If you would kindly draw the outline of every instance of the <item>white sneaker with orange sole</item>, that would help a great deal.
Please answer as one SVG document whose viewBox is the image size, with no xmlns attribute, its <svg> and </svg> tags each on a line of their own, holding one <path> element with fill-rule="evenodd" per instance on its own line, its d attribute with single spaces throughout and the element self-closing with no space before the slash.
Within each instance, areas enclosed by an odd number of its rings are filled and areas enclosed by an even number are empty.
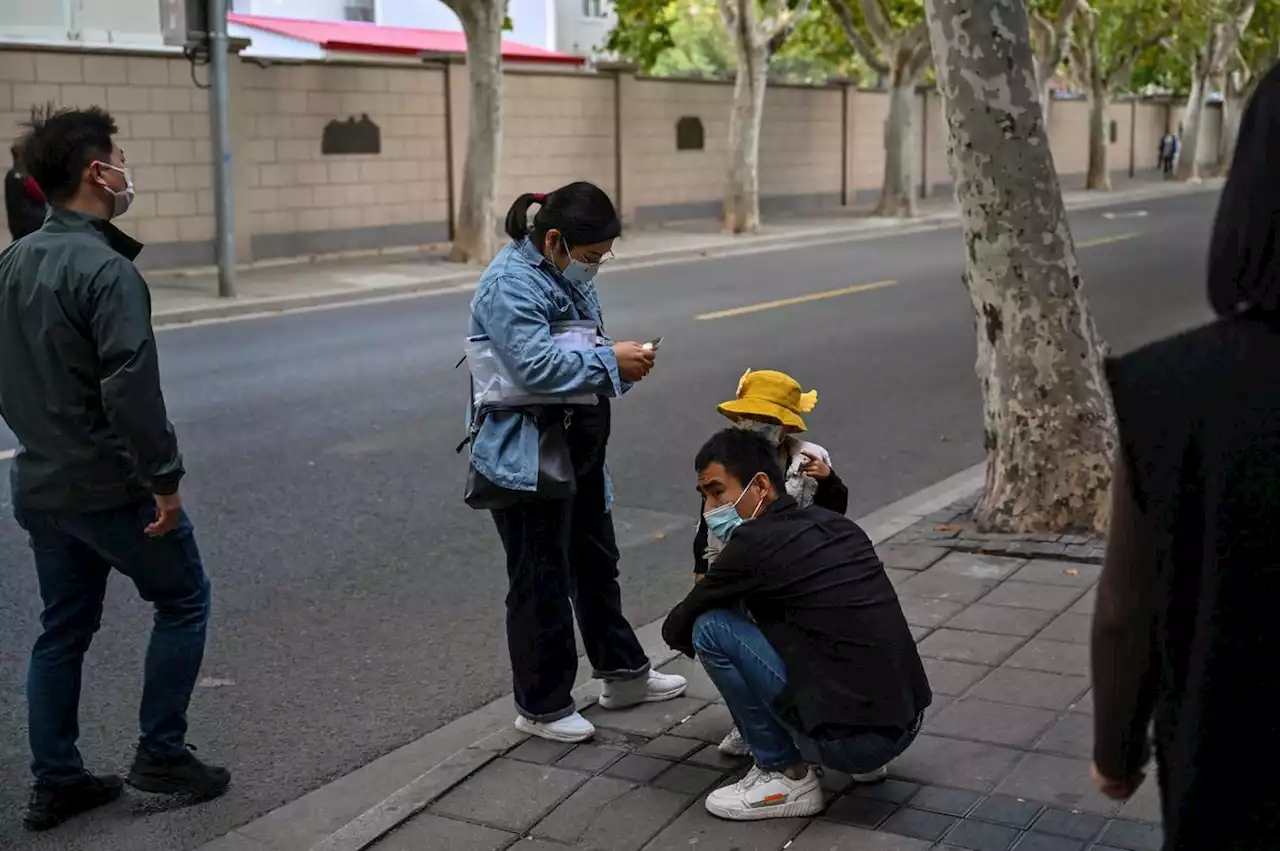
<svg viewBox="0 0 1280 851">
<path fill-rule="evenodd" d="M 825 800 L 817 773 L 811 767 L 801 780 L 793 780 L 782 773 L 765 771 L 756 766 L 738 783 L 713 791 L 706 800 L 706 809 L 713 815 L 723 819 L 739 821 L 807 817 L 820 813 L 825 807 Z"/>
</svg>

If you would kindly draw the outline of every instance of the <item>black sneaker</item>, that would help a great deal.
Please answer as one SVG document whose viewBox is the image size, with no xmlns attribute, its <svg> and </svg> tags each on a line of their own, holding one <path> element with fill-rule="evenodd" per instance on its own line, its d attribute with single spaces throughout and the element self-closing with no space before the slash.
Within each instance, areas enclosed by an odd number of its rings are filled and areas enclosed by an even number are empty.
<svg viewBox="0 0 1280 851">
<path fill-rule="evenodd" d="M 189 745 L 181 752 L 171 756 L 154 754 L 140 744 L 132 767 L 127 777 L 128 784 L 138 790 L 151 793 L 189 796 L 201 801 L 216 798 L 222 795 L 230 784 L 231 776 L 227 769 L 206 764 L 197 758 L 192 752 L 194 748 Z"/>
<path fill-rule="evenodd" d="M 123 787 L 122 779 L 115 775 L 95 776 L 86 772 L 81 780 L 73 784 L 56 786 L 36 785 L 33 789 L 23 820 L 25 828 L 34 831 L 43 831 L 56 827 L 76 815 L 109 804 L 120 797 Z"/>
</svg>

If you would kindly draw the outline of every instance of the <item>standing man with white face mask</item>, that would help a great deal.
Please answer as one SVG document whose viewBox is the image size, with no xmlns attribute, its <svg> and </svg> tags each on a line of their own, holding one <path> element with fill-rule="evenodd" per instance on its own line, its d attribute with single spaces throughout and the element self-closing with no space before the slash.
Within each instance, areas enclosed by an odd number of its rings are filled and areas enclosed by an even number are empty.
<svg viewBox="0 0 1280 851">
<path fill-rule="evenodd" d="M 187 708 L 202 663 L 210 605 L 210 587 L 178 489 L 185 470 L 162 394 L 148 287 L 132 262 L 143 247 L 111 224 L 130 207 L 135 191 L 113 119 L 101 108 L 59 111 L 29 123 L 21 158 L 53 208 L 41 229 L 0 253 L 0 412 L 21 444 L 10 475 L 15 517 L 30 537 L 43 605 L 42 632 L 32 652 L 27 687 L 34 787 L 24 821 L 29 829 L 46 830 L 81 812 L 109 803 L 121 794 L 123 782 L 117 777 L 88 774 L 76 745 L 83 658 L 98 627 L 110 570 L 126 574 L 157 612 L 147 653 L 140 717 L 141 737 L 127 783 L 143 791 L 207 799 L 223 794 L 230 781 L 229 771 L 198 761 L 186 744 Z"/>
</svg>

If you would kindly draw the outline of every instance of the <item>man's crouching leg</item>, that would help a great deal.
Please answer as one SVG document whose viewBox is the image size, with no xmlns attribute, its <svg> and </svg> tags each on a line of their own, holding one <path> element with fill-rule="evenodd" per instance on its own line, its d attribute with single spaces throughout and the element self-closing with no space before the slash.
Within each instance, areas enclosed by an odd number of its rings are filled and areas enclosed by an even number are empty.
<svg viewBox="0 0 1280 851">
<path fill-rule="evenodd" d="M 705 805 L 712 815 L 731 820 L 752 820 L 815 815 L 824 808 L 824 799 L 817 774 L 803 759 L 790 731 L 780 722 L 771 707 L 786 685 L 785 664 L 757 626 L 744 616 L 724 609 L 703 614 L 695 623 L 693 640 L 698 659 L 721 694 L 756 761 L 744 779 L 710 794 Z"/>
</svg>

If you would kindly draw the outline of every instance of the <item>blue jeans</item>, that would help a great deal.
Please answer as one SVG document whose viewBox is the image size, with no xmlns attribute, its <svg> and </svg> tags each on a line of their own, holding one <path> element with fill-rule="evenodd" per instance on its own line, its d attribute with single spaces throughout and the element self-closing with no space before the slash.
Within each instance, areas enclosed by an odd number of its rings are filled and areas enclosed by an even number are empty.
<svg viewBox="0 0 1280 851">
<path fill-rule="evenodd" d="M 27 686 L 32 771 L 39 785 L 58 785 L 76 781 L 85 769 L 77 745 L 83 658 L 100 624 L 108 578 L 113 568 L 132 579 L 140 596 L 155 606 L 154 624 L 146 656 L 143 693 L 140 711 L 141 745 L 159 757 L 179 753 L 185 748 L 186 712 L 203 659 L 212 590 L 201 561 L 190 520 L 184 513 L 176 530 L 158 538 L 148 538 L 142 529 L 155 518 L 156 509 L 149 501 L 86 514 L 15 509 L 15 517 L 30 537 L 44 609 L 41 618 L 43 630 L 32 651 Z"/>
<path fill-rule="evenodd" d="M 703 614 L 695 623 L 693 641 L 697 657 L 723 697 L 729 710 L 761 769 L 777 771 L 805 762 L 852 774 L 874 772 L 907 749 L 918 733 L 922 716 L 900 737 L 890 738 L 872 731 L 841 739 L 813 739 L 790 728 L 779 719 L 772 707 L 787 684 L 785 664 L 756 624 L 742 614 L 726 610 L 716 610 Z"/>
</svg>

